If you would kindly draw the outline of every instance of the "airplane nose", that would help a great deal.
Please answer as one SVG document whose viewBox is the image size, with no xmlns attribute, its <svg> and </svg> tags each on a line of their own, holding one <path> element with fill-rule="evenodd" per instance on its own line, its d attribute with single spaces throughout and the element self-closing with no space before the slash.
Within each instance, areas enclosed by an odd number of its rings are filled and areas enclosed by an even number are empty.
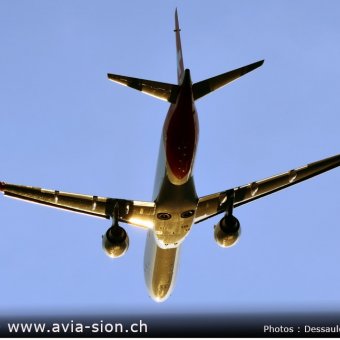
<svg viewBox="0 0 340 340">
<path fill-rule="evenodd" d="M 159 303 L 163 302 L 169 298 L 171 294 L 170 286 L 166 287 L 159 286 L 156 290 L 152 289 L 149 293 L 150 293 L 150 297 L 156 302 Z"/>
</svg>

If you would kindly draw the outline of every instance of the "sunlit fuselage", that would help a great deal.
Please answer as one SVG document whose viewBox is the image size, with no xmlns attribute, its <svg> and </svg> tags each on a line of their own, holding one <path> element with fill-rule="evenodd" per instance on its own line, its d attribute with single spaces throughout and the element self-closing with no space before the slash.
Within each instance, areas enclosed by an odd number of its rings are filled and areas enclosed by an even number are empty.
<svg viewBox="0 0 340 340">
<path fill-rule="evenodd" d="M 163 301 L 171 294 L 175 280 L 181 243 L 188 234 L 192 226 L 198 201 L 193 178 L 193 168 L 199 133 L 198 119 L 192 93 L 192 84 L 189 70 L 185 70 L 177 98 L 176 103 L 170 105 L 164 124 L 160 146 L 154 192 L 154 200 L 156 204 L 156 211 L 153 229 L 148 231 L 145 253 L 144 267 L 145 279 L 150 295 L 155 301 Z"/>
</svg>

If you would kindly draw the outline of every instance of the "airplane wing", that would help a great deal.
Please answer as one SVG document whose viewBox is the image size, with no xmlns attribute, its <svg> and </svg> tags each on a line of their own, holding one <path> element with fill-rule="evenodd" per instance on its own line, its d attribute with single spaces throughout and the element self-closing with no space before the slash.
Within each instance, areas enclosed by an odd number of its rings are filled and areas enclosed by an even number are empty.
<svg viewBox="0 0 340 340">
<path fill-rule="evenodd" d="M 227 208 L 228 194 L 234 193 L 234 202 L 233 206 L 236 207 L 250 202 L 257 199 L 293 185 L 332 169 L 340 165 L 340 153 L 338 155 L 315 162 L 306 165 L 262 180 L 253 182 L 249 184 L 237 187 L 210 195 L 204 196 L 199 198 L 198 205 L 195 217 L 194 223 L 199 223 L 211 217 L 226 211 Z"/>
<path fill-rule="evenodd" d="M 114 207 L 118 202 L 119 216 L 118 220 L 122 222 L 146 228 L 153 228 L 153 219 L 155 208 L 155 202 L 136 201 L 113 198 L 107 198 L 103 197 L 71 193 L 55 190 L 44 189 L 36 187 L 17 185 L 0 182 L 0 190 L 6 196 L 52 207 L 103 218 L 110 219 L 113 215 Z"/>
</svg>

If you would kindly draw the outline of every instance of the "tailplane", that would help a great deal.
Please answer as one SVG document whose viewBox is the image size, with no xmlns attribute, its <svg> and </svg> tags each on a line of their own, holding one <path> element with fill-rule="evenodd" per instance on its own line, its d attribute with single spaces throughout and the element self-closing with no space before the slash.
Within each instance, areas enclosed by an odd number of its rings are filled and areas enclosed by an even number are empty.
<svg viewBox="0 0 340 340">
<path fill-rule="evenodd" d="M 184 66 L 181 43 L 178 15 L 177 8 L 175 14 L 175 27 L 176 41 L 177 63 L 177 67 L 178 85 L 131 77 L 113 74 L 108 74 L 108 78 L 112 81 L 130 87 L 157 98 L 171 103 L 175 103 L 184 77 Z M 193 99 L 196 100 L 220 88 L 237 79 L 247 73 L 259 67 L 263 64 L 264 60 L 262 60 L 248 65 L 216 76 L 196 83 L 192 85 Z"/>
<path fill-rule="evenodd" d="M 259 67 L 263 64 L 264 60 L 259 61 L 240 68 L 219 75 L 193 84 L 193 93 L 194 101 L 220 88 L 237 79 L 247 73 Z"/>
<path fill-rule="evenodd" d="M 107 74 L 108 78 L 112 81 L 118 83 L 122 85 L 127 86 L 140 91 L 146 94 L 150 95 L 159 99 L 173 103 L 176 101 L 178 90 L 178 85 L 168 83 L 164 83 L 151 80 L 136 78 L 121 75 L 111 74 Z"/>
</svg>

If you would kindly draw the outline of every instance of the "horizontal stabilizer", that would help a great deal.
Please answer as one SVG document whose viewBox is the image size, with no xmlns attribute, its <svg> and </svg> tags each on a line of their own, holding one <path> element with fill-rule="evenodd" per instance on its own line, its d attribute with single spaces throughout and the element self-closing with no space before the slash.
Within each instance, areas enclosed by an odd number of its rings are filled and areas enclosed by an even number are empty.
<svg viewBox="0 0 340 340">
<path fill-rule="evenodd" d="M 174 103 L 176 100 L 178 92 L 178 85 L 176 85 L 148 80 L 136 78 L 113 74 L 108 74 L 108 78 L 113 81 L 122 85 L 130 87 L 152 96 L 162 100 Z"/>
<path fill-rule="evenodd" d="M 263 64 L 264 60 L 262 60 L 251 64 L 234 70 L 228 72 L 193 84 L 193 91 L 194 101 L 224 86 L 240 77 L 249 72 L 259 67 Z"/>
</svg>

